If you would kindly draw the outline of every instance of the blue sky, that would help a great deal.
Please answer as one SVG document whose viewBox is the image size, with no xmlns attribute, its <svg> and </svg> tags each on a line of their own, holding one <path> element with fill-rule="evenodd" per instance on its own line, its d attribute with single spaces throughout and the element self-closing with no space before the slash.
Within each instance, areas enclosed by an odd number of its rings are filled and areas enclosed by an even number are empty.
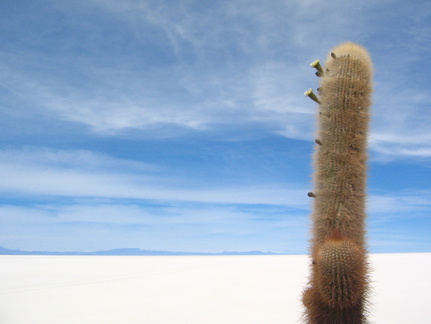
<svg viewBox="0 0 431 324">
<path fill-rule="evenodd" d="M 316 58 L 324 59 L 331 48 L 347 40 L 363 44 L 371 53 L 375 68 L 372 119 L 369 140 L 370 157 L 368 211 L 369 245 L 371 252 L 431 252 L 431 98 L 429 94 L 431 47 L 431 3 L 427 1 L 381 1 L 255 0 L 204 1 L 200 0 L 145 1 L 81 0 L 9 1 L 0 2 L 0 189 L 0 245 L 12 249 L 62 251 L 87 251 L 126 247 L 159 250 L 207 252 L 260 250 L 287 253 L 308 253 L 311 202 L 306 193 L 312 190 L 312 156 L 316 119 L 316 105 L 302 94 L 310 87 L 316 88 L 318 81 L 309 65 Z"/>
</svg>

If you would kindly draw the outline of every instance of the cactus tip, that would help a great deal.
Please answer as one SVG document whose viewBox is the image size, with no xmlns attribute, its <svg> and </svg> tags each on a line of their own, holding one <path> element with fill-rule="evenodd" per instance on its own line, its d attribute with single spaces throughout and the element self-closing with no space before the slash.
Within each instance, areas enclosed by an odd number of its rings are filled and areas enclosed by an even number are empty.
<svg viewBox="0 0 431 324">
<path fill-rule="evenodd" d="M 311 99 L 316 102 L 320 104 L 320 101 L 315 94 L 311 88 L 309 89 L 305 92 L 304 91 L 304 95 L 308 96 Z"/>
<path fill-rule="evenodd" d="M 314 61 L 309 65 L 312 67 L 316 69 L 317 70 L 316 75 L 319 77 L 321 77 L 324 73 L 323 69 L 320 63 L 320 60 L 316 60 Z"/>
</svg>

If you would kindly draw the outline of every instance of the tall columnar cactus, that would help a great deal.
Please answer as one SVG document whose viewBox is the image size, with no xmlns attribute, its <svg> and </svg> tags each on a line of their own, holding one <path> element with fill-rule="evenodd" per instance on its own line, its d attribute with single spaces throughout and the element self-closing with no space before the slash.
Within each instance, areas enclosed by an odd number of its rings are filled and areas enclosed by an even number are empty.
<svg viewBox="0 0 431 324">
<path fill-rule="evenodd" d="M 328 57 L 324 69 L 317 60 L 310 65 L 317 69 L 316 75 L 321 77 L 317 97 L 311 89 L 304 93 L 319 104 L 318 125 L 318 139 L 316 139 L 314 191 L 308 194 L 314 201 L 312 218 L 313 222 L 313 233 L 311 250 L 312 260 L 309 285 L 303 294 L 303 302 L 306 308 L 305 319 L 308 324 L 358 324 L 367 322 L 365 312 L 368 283 L 365 232 L 366 165 L 367 161 L 367 134 L 372 87 L 372 63 L 366 50 L 360 46 L 352 43 L 344 43 L 333 49 Z"/>
</svg>

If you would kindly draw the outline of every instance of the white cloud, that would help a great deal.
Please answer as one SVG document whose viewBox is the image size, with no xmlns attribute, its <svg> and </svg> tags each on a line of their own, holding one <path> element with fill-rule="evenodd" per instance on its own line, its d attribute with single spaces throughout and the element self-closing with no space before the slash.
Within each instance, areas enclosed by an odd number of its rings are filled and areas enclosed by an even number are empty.
<svg viewBox="0 0 431 324">
<path fill-rule="evenodd" d="M 348 38 L 369 44 L 376 66 L 376 88 L 372 120 L 373 124 L 369 147 L 383 159 L 405 157 L 430 157 L 430 133 L 428 126 L 431 121 L 427 112 L 430 102 L 426 95 L 426 86 L 411 83 L 407 74 L 387 67 L 416 59 L 415 64 L 420 64 L 420 58 L 414 49 L 424 45 L 421 37 L 413 39 L 408 52 L 388 48 L 372 39 L 368 32 L 374 21 L 366 14 L 391 6 L 390 1 L 352 6 L 350 2 L 337 1 L 330 6 L 314 0 L 294 2 L 275 1 L 271 3 L 239 1 L 217 3 L 201 9 L 196 2 L 181 1 L 173 4 L 127 1 L 94 1 L 77 5 L 52 2 L 54 7 L 68 16 L 70 26 L 76 27 L 75 34 L 62 41 L 71 47 L 69 51 L 43 56 L 35 52 L 18 49 L 2 52 L 2 85 L 8 92 L 27 104 L 2 110 L 28 117 L 37 115 L 87 126 L 97 133 L 115 135 L 129 129 L 145 130 L 155 136 L 163 137 L 180 133 L 169 129 L 224 132 L 226 128 L 234 129 L 249 124 L 258 131 L 281 134 L 294 139 L 312 139 L 315 125 L 314 105 L 302 96 L 305 89 L 318 86 L 308 63 L 315 58 L 323 58 L 331 47 Z M 130 40 L 126 45 L 135 44 L 131 52 L 112 57 L 106 49 L 108 42 L 103 28 L 96 24 L 85 25 L 91 35 L 79 39 L 79 28 L 83 23 L 80 15 L 87 9 L 90 15 L 100 16 L 117 27 L 116 39 Z M 80 40 L 86 43 L 90 40 L 101 47 L 94 46 L 77 57 L 74 51 Z M 144 54 L 155 50 L 160 51 L 155 61 L 147 61 Z M 409 34 L 420 34 L 416 29 L 420 27 L 419 23 L 409 27 Z M 34 62 L 23 69 L 22 62 Z M 375 33 L 383 33 L 385 29 L 379 27 Z M 415 20 L 424 19 L 424 13 Z"/>
<path fill-rule="evenodd" d="M 289 208 L 263 209 L 244 209 L 239 206 L 212 204 L 179 203 L 172 202 L 163 206 L 106 199 L 102 201 L 89 199 L 85 201 L 69 201 L 69 203 L 41 203 L 24 207 L 8 205 L 0 207 L 0 218 L 2 222 L 1 234 L 3 238 L 2 245 L 12 248 L 31 250 L 52 250 L 52 245 L 57 250 L 101 250 L 122 247 L 139 247 L 145 249 L 158 249 L 174 251 L 211 251 L 238 250 L 264 250 L 279 251 L 286 250 L 297 252 L 305 248 L 306 232 L 304 228 L 307 218 L 295 213 L 288 212 Z M 298 241 L 304 241 L 304 245 L 300 248 Z M 46 236 L 46 240 L 39 239 Z M 289 237 L 285 236 L 288 231 Z"/>
<path fill-rule="evenodd" d="M 381 75 L 375 87 L 374 102 L 372 109 L 372 125 L 370 139 L 370 147 L 376 154 L 376 159 L 385 160 L 390 160 L 402 157 L 412 158 L 419 157 L 431 157 L 431 130 L 429 126 L 431 122 L 431 116 L 428 112 L 431 105 L 431 100 L 425 93 L 427 87 L 420 85 L 408 85 L 409 81 L 406 76 L 401 78 L 397 76 L 398 71 L 376 71 L 376 75 Z M 401 62 L 404 58 L 405 54 L 399 53 L 399 59 Z"/>
<path fill-rule="evenodd" d="M 231 204 L 270 204 L 288 206 L 299 208 L 307 208 L 307 201 L 304 188 L 290 188 L 286 185 L 278 183 L 265 183 L 246 186 L 234 183 L 229 186 L 221 187 L 217 185 L 204 187 L 198 186 L 191 181 L 173 176 L 156 167 L 133 161 L 113 159 L 106 156 L 84 151 L 74 151 L 68 152 L 43 149 L 39 151 L 32 149 L 23 152 L 14 150 L 1 152 L 0 156 L 5 157 L 0 164 L 0 174 L 2 178 L 0 185 L 0 190 L 9 194 L 24 195 L 72 197 L 82 197 L 176 201 Z"/>
<path fill-rule="evenodd" d="M 283 75 L 288 71 L 286 63 L 274 62 L 272 57 L 265 58 L 267 52 L 279 52 L 280 43 L 275 48 L 271 42 L 281 37 L 277 34 L 283 22 L 273 18 L 274 13 L 267 10 L 265 15 L 260 15 L 262 7 L 252 11 L 237 10 L 217 5 L 209 12 L 195 11 L 192 5 L 186 2 L 174 7 L 162 4 L 153 5 L 148 3 L 95 1 L 94 4 L 108 10 L 112 16 L 119 18 L 114 21 L 125 38 L 132 38 L 138 44 L 144 41 L 152 31 L 148 27 L 148 23 L 165 35 L 155 42 L 162 45 L 168 40 L 177 59 L 173 64 L 149 66 L 144 69 L 135 69 L 136 65 L 146 65 L 144 58 L 140 58 L 137 52 L 123 60 L 112 58 L 108 65 L 89 56 L 79 56 L 79 63 L 70 66 L 74 71 L 65 70 L 66 62 L 74 62 L 76 58 L 68 53 L 69 59 L 56 57 L 38 63 L 44 74 L 17 70 L 17 66 L 5 67 L 6 75 L 12 76 L 16 82 L 7 81 L 6 87 L 31 84 L 19 90 L 32 102 L 48 116 L 87 125 L 97 132 L 115 134 L 124 129 L 134 128 L 143 129 L 152 128 L 156 134 L 158 129 L 167 125 L 198 130 L 212 129 L 213 125 L 224 124 L 234 127 L 238 124 L 254 123 L 269 129 L 275 126 L 277 132 L 304 124 L 301 108 L 294 100 L 285 101 L 288 97 Z M 70 16 L 72 24 L 81 12 L 59 4 L 53 3 L 57 10 L 63 10 Z M 100 28 L 89 25 L 92 37 L 103 37 Z M 236 21 L 237 16 L 245 19 L 255 32 L 247 29 Z M 53 68 L 43 69 L 43 64 L 61 67 L 58 74 L 53 74 Z M 26 61 L 37 61 L 37 54 L 26 53 Z M 89 53 L 93 55 L 106 55 L 98 52 L 93 48 Z M 304 132 L 284 132 L 294 136 Z M 287 126 L 280 126 L 280 115 Z M 75 78 L 61 78 L 69 73 Z M 302 88 L 298 95 L 302 100 Z M 160 56 L 170 55 L 165 51 Z M 76 75 L 81 80 L 75 83 Z M 273 80 L 278 78 L 280 85 Z M 90 12 L 95 15 L 94 7 Z"/>
<path fill-rule="evenodd" d="M 393 192 L 387 195 L 377 194 L 371 194 L 369 200 L 369 213 L 379 215 L 377 214 L 390 215 L 397 215 L 417 212 L 428 213 L 431 209 L 431 198 L 430 192 L 417 190 L 413 192 Z"/>
</svg>

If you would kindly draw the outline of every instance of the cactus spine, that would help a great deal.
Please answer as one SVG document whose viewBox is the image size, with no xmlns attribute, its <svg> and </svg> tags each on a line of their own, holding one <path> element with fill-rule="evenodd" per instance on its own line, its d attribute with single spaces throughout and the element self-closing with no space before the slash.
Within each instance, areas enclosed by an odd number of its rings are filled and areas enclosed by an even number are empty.
<svg viewBox="0 0 431 324">
<path fill-rule="evenodd" d="M 319 104 L 318 127 L 318 135 L 315 156 L 314 192 L 307 194 L 314 199 L 313 214 L 313 233 L 311 248 L 312 261 L 309 287 L 303 292 L 303 302 L 306 309 L 304 318 L 308 324 L 353 324 L 366 323 L 365 311 L 367 291 L 367 268 L 365 230 L 366 165 L 367 161 L 367 134 L 372 87 L 372 63 L 366 50 L 360 46 L 352 43 L 344 43 L 333 49 L 328 57 L 324 69 L 317 60 L 310 65 L 317 70 L 316 75 L 320 77 L 319 97 L 310 90 L 304 93 Z"/>
</svg>

